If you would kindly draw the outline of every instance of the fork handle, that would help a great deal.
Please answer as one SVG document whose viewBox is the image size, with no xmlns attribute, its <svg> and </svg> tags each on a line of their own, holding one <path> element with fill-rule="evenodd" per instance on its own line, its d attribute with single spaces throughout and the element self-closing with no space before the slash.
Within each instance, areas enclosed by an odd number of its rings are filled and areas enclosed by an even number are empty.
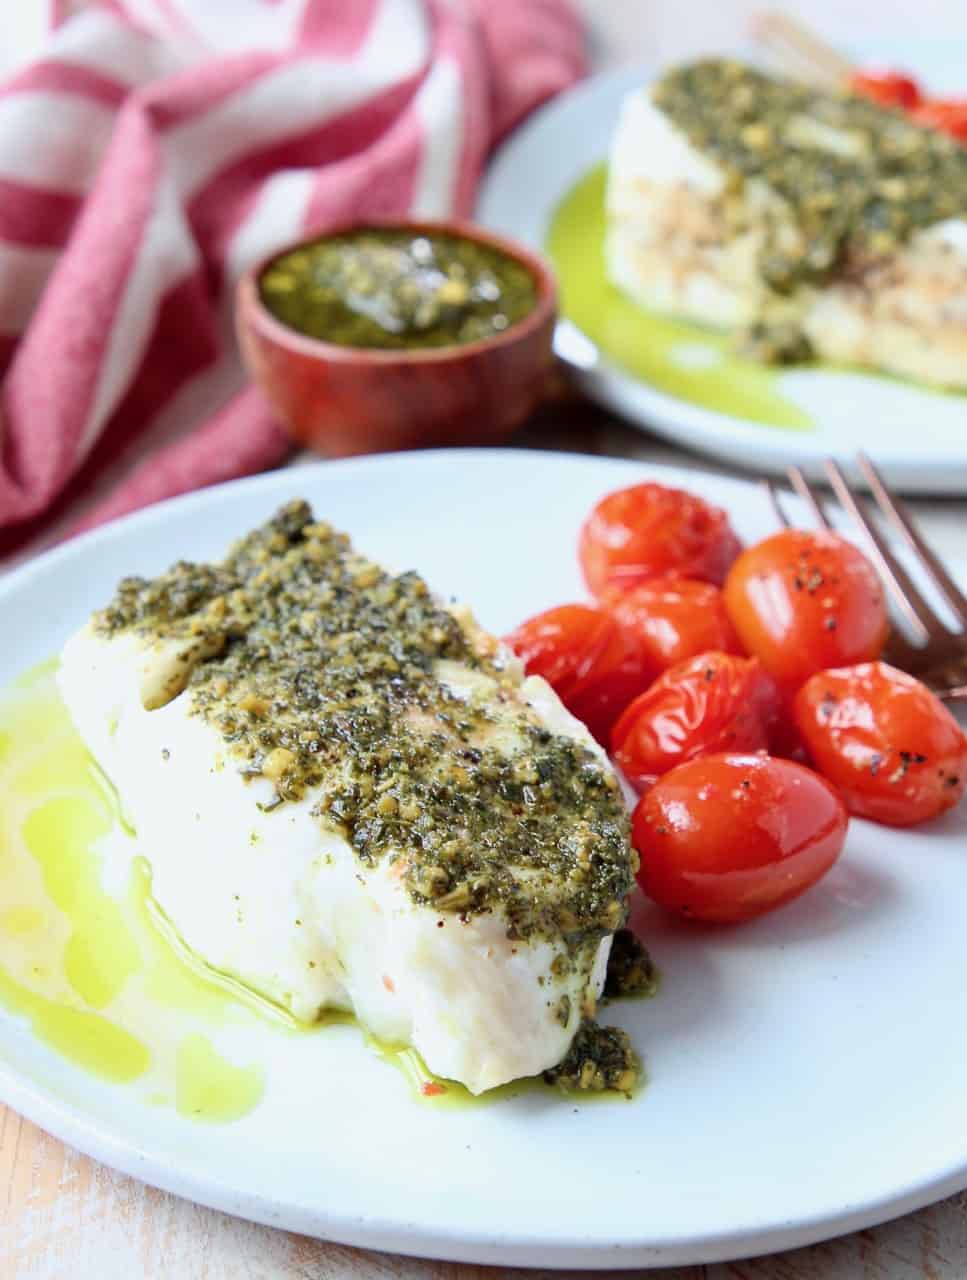
<svg viewBox="0 0 967 1280">
<path fill-rule="evenodd" d="M 776 57 L 780 64 L 794 73 L 807 77 L 816 83 L 837 89 L 847 86 L 854 70 L 850 62 L 829 43 L 821 38 L 807 25 L 785 13 L 777 11 L 768 11 L 758 15 L 752 22 L 752 35 Z"/>
</svg>

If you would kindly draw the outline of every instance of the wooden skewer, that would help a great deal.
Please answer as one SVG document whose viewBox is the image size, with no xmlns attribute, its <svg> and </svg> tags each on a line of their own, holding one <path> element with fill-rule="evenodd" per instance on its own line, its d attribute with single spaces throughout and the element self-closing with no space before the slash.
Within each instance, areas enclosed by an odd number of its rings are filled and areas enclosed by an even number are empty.
<svg viewBox="0 0 967 1280">
<path fill-rule="evenodd" d="M 853 67 L 836 49 L 797 19 L 779 11 L 769 11 L 758 15 L 752 22 L 753 35 L 790 72 L 826 87 L 840 89 L 846 86 L 853 72 Z"/>
</svg>

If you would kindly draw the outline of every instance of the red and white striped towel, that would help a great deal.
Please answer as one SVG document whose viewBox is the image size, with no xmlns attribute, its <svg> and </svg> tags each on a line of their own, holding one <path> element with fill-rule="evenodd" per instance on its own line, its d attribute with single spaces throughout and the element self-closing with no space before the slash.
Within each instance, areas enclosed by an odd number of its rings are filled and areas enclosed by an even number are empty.
<svg viewBox="0 0 967 1280">
<path fill-rule="evenodd" d="M 256 391 L 245 387 L 231 332 L 232 292 L 239 273 L 271 248 L 339 219 L 411 212 L 424 215 L 468 214 L 488 148 L 533 107 L 583 72 L 583 32 L 563 0 L 189 0 L 53 0 L 53 26 L 38 55 L 0 84 L 0 552 L 96 523 L 173 494 L 277 465 L 290 447 Z"/>
</svg>

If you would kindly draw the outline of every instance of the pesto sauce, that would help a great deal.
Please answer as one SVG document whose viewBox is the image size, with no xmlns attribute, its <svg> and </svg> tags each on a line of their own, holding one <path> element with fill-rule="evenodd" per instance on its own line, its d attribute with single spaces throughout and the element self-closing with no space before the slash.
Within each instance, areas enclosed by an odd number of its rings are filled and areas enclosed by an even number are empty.
<svg viewBox="0 0 967 1280">
<path fill-rule="evenodd" d="M 280 256 L 266 268 L 259 281 L 261 300 L 280 322 L 311 337 L 345 346 L 388 349 L 441 347 L 493 338 L 524 318 L 535 306 L 537 294 L 534 278 L 522 263 L 492 247 L 458 236 L 370 228 L 324 238 Z"/>
<path fill-rule="evenodd" d="M 591 947 L 624 922 L 635 866 L 626 811 L 615 780 L 586 746 L 543 728 L 517 693 L 520 677 L 515 666 L 505 670 L 493 641 L 437 602 L 415 572 L 392 576 L 354 552 L 347 537 L 314 520 L 305 502 L 292 502 L 264 526 L 239 541 L 221 565 L 178 564 L 157 579 L 125 578 L 109 606 L 95 616 L 95 627 L 106 637 L 131 628 L 149 640 L 182 644 L 191 710 L 217 729 L 243 777 L 266 777 L 274 784 L 273 810 L 313 789 L 313 812 L 321 825 L 344 836 L 366 868 L 387 857 L 401 865 L 403 881 L 413 901 L 465 917 L 500 909 L 511 938 L 565 938 L 572 961 L 586 965 Z M 440 677 L 440 662 L 454 662 L 486 681 L 486 697 L 458 699 Z"/>
<path fill-rule="evenodd" d="M 896 252 L 916 230 L 967 213 L 967 150 L 947 135 L 917 124 L 907 117 L 858 96 L 828 93 L 805 85 L 773 78 L 731 60 L 707 60 L 674 69 L 655 85 L 654 101 L 698 150 L 724 168 L 729 178 L 723 211 L 737 233 L 752 219 L 766 220 L 766 232 L 759 257 L 760 275 L 775 292 L 786 293 L 804 283 L 821 283 L 844 269 L 858 270 Z M 748 183 L 759 179 L 779 200 L 779 205 L 751 212 L 747 201 Z"/>
<path fill-rule="evenodd" d="M 660 975 L 646 948 L 630 929 L 624 928 L 615 933 L 609 955 L 603 994 L 605 1000 L 640 997 L 649 998 L 656 994 L 660 983 Z"/>
<path fill-rule="evenodd" d="M 641 1075 L 641 1062 L 632 1047 L 626 1032 L 619 1028 L 599 1025 L 590 1019 L 584 1019 L 578 1028 L 567 1054 L 562 1062 L 542 1075 L 544 1082 L 568 1091 L 586 1091 L 596 1093 L 614 1091 L 629 1094 L 635 1087 Z"/>
</svg>

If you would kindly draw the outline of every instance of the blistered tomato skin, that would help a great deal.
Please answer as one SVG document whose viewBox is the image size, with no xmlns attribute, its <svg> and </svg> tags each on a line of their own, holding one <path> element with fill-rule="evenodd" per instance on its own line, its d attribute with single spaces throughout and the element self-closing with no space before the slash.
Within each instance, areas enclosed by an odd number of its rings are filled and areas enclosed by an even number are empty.
<svg viewBox="0 0 967 1280">
<path fill-rule="evenodd" d="M 585 580 L 593 596 L 603 600 L 610 591 L 624 591 L 650 579 L 669 574 L 698 579 L 719 586 L 742 547 L 724 511 L 684 491 L 648 482 L 610 493 L 596 504 L 583 525 L 579 538 L 578 554 Z"/>
<path fill-rule="evenodd" d="M 699 654 L 714 651 L 736 654 L 742 653 L 737 636 L 726 611 L 721 591 L 711 584 L 692 579 L 671 576 L 645 582 L 624 592 L 613 590 L 603 602 L 619 622 L 626 626 L 639 642 L 644 656 L 656 675 Z"/>
<path fill-rule="evenodd" d="M 850 80 L 850 87 L 853 92 L 886 106 L 906 110 L 911 110 L 920 106 L 923 100 L 919 86 L 912 78 L 902 73 L 869 71 L 854 73 Z"/>
<path fill-rule="evenodd" d="M 829 783 L 802 765 L 762 755 L 708 755 L 681 765 L 660 779 L 640 800 L 633 816 L 633 840 L 641 858 L 637 881 L 645 894 L 664 908 L 686 918 L 712 923 L 737 923 L 759 916 L 796 898 L 817 881 L 834 865 L 845 843 L 848 819 L 842 799 Z"/>
<path fill-rule="evenodd" d="M 967 99 L 940 99 L 923 102 L 911 113 L 917 122 L 950 134 L 963 142 L 967 142 Z"/>
<path fill-rule="evenodd" d="M 854 545 L 831 532 L 786 529 L 746 549 L 731 568 L 724 589 L 725 604 L 743 646 L 790 695 L 813 674 L 827 668 L 874 660 L 880 656 L 889 631 L 883 589 L 869 560 Z"/>
<path fill-rule="evenodd" d="M 634 641 L 609 614 L 593 606 L 575 604 L 557 607 L 527 619 L 505 640 L 523 662 L 528 675 L 540 675 L 551 685 L 569 711 L 585 724 L 598 741 L 607 746 L 613 723 L 630 701 L 649 684 L 651 676 Z"/>
<path fill-rule="evenodd" d="M 801 688 L 794 702 L 796 725 L 818 770 L 840 790 L 851 813 L 891 826 L 904 827 L 930 820 L 959 804 L 967 784 L 967 738 L 949 710 L 920 681 L 880 661 L 816 674 Z"/>
<path fill-rule="evenodd" d="M 780 706 L 775 684 L 762 671 L 758 661 L 714 652 L 699 655 L 668 670 L 628 706 L 613 728 L 611 741 L 614 757 L 626 778 L 639 791 L 645 790 L 678 765 L 700 755 L 726 751 L 751 752 L 767 749 Z"/>
</svg>

